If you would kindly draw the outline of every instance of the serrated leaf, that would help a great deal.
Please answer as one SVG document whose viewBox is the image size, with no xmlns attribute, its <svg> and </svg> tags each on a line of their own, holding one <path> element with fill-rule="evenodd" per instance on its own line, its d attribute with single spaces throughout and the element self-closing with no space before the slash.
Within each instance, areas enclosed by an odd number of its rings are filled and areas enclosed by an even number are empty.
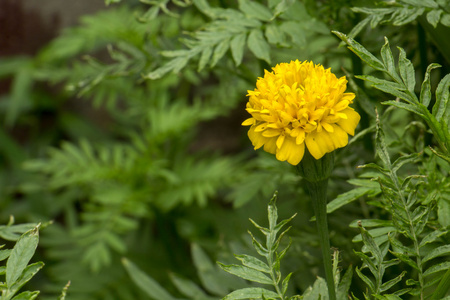
<svg viewBox="0 0 450 300">
<path fill-rule="evenodd" d="M 389 105 L 397 107 L 414 113 L 424 118 L 425 117 L 424 113 L 420 110 L 419 111 L 418 106 L 412 105 L 397 101 L 392 101 L 385 101 L 380 103 L 384 105 Z"/>
<path fill-rule="evenodd" d="M 401 274 L 396 277 L 395 278 L 383 283 L 380 287 L 380 291 L 383 292 L 387 291 L 388 290 L 394 286 L 396 284 L 401 281 L 404 276 L 407 272 L 405 271 L 404 270 Z"/>
<path fill-rule="evenodd" d="M 265 6 L 255 1 L 245 0 L 239 0 L 239 8 L 246 16 L 263 21 L 268 21 L 272 19 L 272 14 L 269 9 Z"/>
<path fill-rule="evenodd" d="M 277 294 L 269 290 L 262 288 L 244 288 L 232 292 L 222 299 L 223 300 L 231 300 L 252 299 L 261 299 L 263 295 L 266 297 L 275 298 L 279 298 Z"/>
<path fill-rule="evenodd" d="M 354 228 L 358 228 L 358 223 L 361 223 L 362 226 L 366 228 L 367 227 L 378 227 L 393 226 L 393 225 L 392 221 L 388 220 L 368 219 L 364 220 L 356 220 L 351 222 L 349 226 L 349 227 Z"/>
<path fill-rule="evenodd" d="M 373 68 L 380 71 L 385 71 L 385 68 L 382 62 L 373 55 L 368 51 L 360 44 L 353 39 L 340 32 L 336 31 L 331 31 L 337 36 L 348 45 L 349 49 L 357 55 L 365 62 Z"/>
<path fill-rule="evenodd" d="M 267 284 L 271 285 L 273 284 L 272 280 L 261 272 L 244 266 L 234 265 L 226 265 L 219 262 L 219 266 L 225 271 L 229 273 L 247 280 L 260 283 L 263 284 Z"/>
<path fill-rule="evenodd" d="M 392 171 L 395 172 L 399 170 L 402 166 L 406 164 L 415 162 L 421 155 L 423 153 L 414 153 L 410 154 L 401 156 L 394 161 L 392 165 Z"/>
<path fill-rule="evenodd" d="M 374 84 L 373 87 L 387 93 L 404 100 L 409 103 L 413 104 L 415 103 L 413 98 L 409 95 L 408 94 L 403 92 L 400 90 L 393 88 L 389 85 L 379 84 Z"/>
<path fill-rule="evenodd" d="M 12 286 L 8 287 L 9 292 L 10 291 L 11 295 L 15 294 L 18 290 L 30 280 L 32 279 L 37 272 L 43 268 L 44 264 L 44 263 L 40 262 L 37 262 L 26 267 L 19 278 L 17 280 Z"/>
<path fill-rule="evenodd" d="M 398 83 L 382 79 L 369 75 L 357 75 L 356 78 L 360 79 L 373 83 L 373 86 L 378 85 L 389 87 L 391 89 L 402 91 L 405 91 L 406 89 L 404 86 Z"/>
<path fill-rule="evenodd" d="M 166 64 L 159 68 L 145 75 L 145 78 L 152 79 L 152 80 L 161 78 L 161 77 L 170 72 L 176 73 L 180 71 L 187 64 L 189 60 L 189 56 L 179 56 L 166 63 Z"/>
<path fill-rule="evenodd" d="M 206 47 L 202 52 L 202 54 L 201 54 L 198 66 L 198 72 L 199 72 L 204 69 L 204 68 L 210 59 L 212 54 L 212 47 Z"/>
<path fill-rule="evenodd" d="M 420 102 L 427 108 L 431 100 L 431 91 L 430 78 L 430 74 L 433 69 L 441 67 L 441 65 L 434 63 L 428 66 L 426 71 L 424 80 L 422 84 L 420 96 Z"/>
<path fill-rule="evenodd" d="M 436 28 L 440 20 L 441 16 L 441 14 L 444 12 L 440 9 L 434 9 L 430 11 L 429 11 L 426 16 L 428 22 L 435 28 Z"/>
<path fill-rule="evenodd" d="M 447 74 L 440 82 L 437 87 L 436 90 L 436 102 L 432 110 L 433 115 L 436 117 L 437 121 L 440 121 L 443 116 L 449 114 L 448 111 L 450 108 L 449 102 L 450 94 L 449 87 L 450 89 L 450 74 Z"/>
<path fill-rule="evenodd" d="M 347 270 L 342 278 L 342 279 L 338 286 L 337 293 L 337 299 L 346 299 L 347 296 L 349 291 L 353 275 L 353 271 L 351 265 Z"/>
<path fill-rule="evenodd" d="M 8 287 L 10 287 L 15 283 L 27 266 L 28 263 L 31 259 L 37 247 L 39 239 L 39 226 L 23 234 L 19 239 L 13 248 L 8 259 L 6 263 L 6 282 Z"/>
<path fill-rule="evenodd" d="M 412 94 L 414 94 L 415 80 L 415 73 L 414 68 L 410 60 L 408 59 L 407 59 L 405 51 L 402 48 L 398 47 L 398 48 L 400 52 L 399 57 L 399 61 L 398 63 L 401 77 L 405 85 Z"/>
<path fill-rule="evenodd" d="M 157 300 L 174 300 L 174 298 L 157 282 L 146 274 L 133 263 L 127 259 L 123 257 L 122 263 L 127 271 L 133 282 L 148 296 L 152 299 Z"/>
<path fill-rule="evenodd" d="M 387 147 L 385 142 L 384 133 L 381 127 L 378 115 L 377 114 L 376 123 L 376 152 L 377 154 L 383 162 L 385 166 L 386 166 L 389 170 L 391 165 L 390 156 L 387 150 Z"/>
<path fill-rule="evenodd" d="M 373 292 L 375 291 L 375 287 L 371 280 L 360 271 L 358 267 L 356 267 L 355 270 L 359 278 L 364 281 L 371 291 Z"/>
<path fill-rule="evenodd" d="M 270 273 L 271 271 L 268 265 L 262 261 L 254 257 L 247 255 L 235 255 L 235 257 L 241 261 L 243 265 L 256 270 L 267 273 Z"/>
<path fill-rule="evenodd" d="M 378 245 L 375 241 L 371 234 L 366 229 L 361 226 L 360 225 L 361 237 L 362 235 L 362 240 L 364 244 L 375 257 L 378 261 L 382 261 L 383 260 L 383 256 L 381 251 Z M 370 231 L 373 232 L 379 230 L 378 228 Z M 380 229 L 384 229 L 385 228 L 380 228 Z M 394 230 L 396 230 L 395 227 Z"/>
<path fill-rule="evenodd" d="M 249 34 L 247 42 L 248 47 L 250 50 L 257 58 L 265 60 L 266 62 L 270 64 L 270 47 L 268 43 L 266 41 L 261 30 L 257 29 L 253 29 Z"/>
<path fill-rule="evenodd" d="M 288 287 L 289 281 L 293 273 L 292 272 L 290 273 L 283 279 L 282 284 L 282 295 L 284 296 L 286 294 Z"/>
<path fill-rule="evenodd" d="M 283 46 L 285 43 L 285 36 L 284 34 L 279 28 L 276 24 L 270 23 L 266 25 L 265 35 L 267 39 L 267 40 L 270 44 Z"/>
<path fill-rule="evenodd" d="M 447 255 L 449 255 L 450 253 L 450 245 L 444 245 L 434 249 L 427 254 L 423 259 L 422 261 L 423 263 L 430 260 L 440 256 Z"/>
<path fill-rule="evenodd" d="M 247 34 L 245 33 L 240 33 L 232 38 L 230 44 L 232 55 L 235 62 L 236 66 L 239 66 L 241 64 L 243 57 L 245 44 L 246 42 L 246 38 Z"/>
<path fill-rule="evenodd" d="M 343 206 L 352 202 L 373 191 L 374 190 L 372 188 L 360 187 L 354 189 L 347 192 L 341 194 L 336 198 L 331 201 L 327 204 L 327 213 L 330 213 L 338 209 Z"/>
<path fill-rule="evenodd" d="M 281 0 L 276 6 L 274 10 L 274 16 L 277 16 L 281 14 L 287 10 L 291 5 L 295 3 L 295 0 Z"/>
<path fill-rule="evenodd" d="M 229 48 L 230 44 L 230 40 L 228 39 L 226 39 L 222 41 L 215 47 L 213 56 L 211 62 L 211 67 L 214 67 L 218 61 L 222 58 Z"/>
<path fill-rule="evenodd" d="M 305 29 L 301 27 L 300 23 L 296 21 L 285 21 L 279 26 L 280 30 L 281 30 L 289 36 L 291 37 L 293 43 L 298 46 L 303 48 L 306 42 L 306 38 Z"/>
<path fill-rule="evenodd" d="M 396 71 L 394 58 L 391 50 L 390 47 L 388 39 L 385 36 L 385 44 L 382 46 L 381 51 L 381 55 L 383 62 L 386 67 L 387 72 L 393 77 L 399 79 Z"/>
<path fill-rule="evenodd" d="M 11 299 L 14 300 L 32 300 L 36 299 L 40 292 L 39 291 L 29 292 L 31 291 L 26 291 L 19 294 L 13 298 Z"/>
<path fill-rule="evenodd" d="M 448 261 L 446 262 L 441 263 L 434 265 L 433 265 L 426 270 L 423 274 L 425 277 L 436 273 L 442 271 L 450 269 L 450 261 Z"/>
</svg>

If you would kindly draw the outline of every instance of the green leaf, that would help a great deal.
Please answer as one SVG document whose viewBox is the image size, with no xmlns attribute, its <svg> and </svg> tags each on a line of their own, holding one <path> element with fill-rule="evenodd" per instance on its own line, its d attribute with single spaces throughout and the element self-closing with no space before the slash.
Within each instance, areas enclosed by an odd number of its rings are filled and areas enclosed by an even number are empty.
<svg viewBox="0 0 450 300">
<path fill-rule="evenodd" d="M 448 233 L 447 232 L 447 231 L 436 230 L 431 233 L 425 236 L 422 240 L 419 245 L 419 249 L 427 244 L 434 242 L 436 239 Z"/>
<path fill-rule="evenodd" d="M 442 199 L 442 200 L 437 202 L 438 218 L 439 223 L 443 226 L 446 227 L 450 226 L 450 201 Z"/>
<path fill-rule="evenodd" d="M 274 10 L 274 16 L 277 16 L 288 10 L 288 9 L 291 5 L 295 3 L 295 0 L 281 0 L 276 6 Z"/>
<path fill-rule="evenodd" d="M 11 299 L 14 300 L 31 300 L 36 299 L 40 292 L 39 291 L 29 292 L 31 291 L 27 291 L 23 292 Z"/>
<path fill-rule="evenodd" d="M 397 107 L 403 109 L 407 110 L 416 114 L 422 117 L 423 118 L 425 118 L 425 116 L 421 110 L 417 108 L 419 107 L 418 106 L 404 103 L 403 102 L 395 101 L 390 100 L 392 101 L 385 101 L 380 104 L 387 105 L 389 105 Z"/>
<path fill-rule="evenodd" d="M 362 280 L 363 280 L 373 293 L 374 291 L 375 293 L 375 287 L 372 281 L 366 276 L 362 273 L 358 267 L 356 267 L 355 270 L 358 276 Z"/>
<path fill-rule="evenodd" d="M 436 28 L 438 24 L 441 17 L 441 15 L 443 12 L 443 10 L 439 9 L 434 9 L 430 11 L 429 11 L 426 16 L 428 22 L 435 28 Z"/>
<path fill-rule="evenodd" d="M 178 72 L 187 64 L 189 60 L 189 56 L 179 56 L 166 63 L 166 64 L 159 68 L 145 75 L 145 78 L 152 79 L 152 80 L 160 78 L 169 72 L 177 73 Z"/>
<path fill-rule="evenodd" d="M 292 272 L 290 273 L 283 279 L 282 284 L 282 295 L 284 296 L 286 294 L 288 287 L 289 281 L 293 273 Z"/>
<path fill-rule="evenodd" d="M 219 262 L 218 261 L 219 266 L 225 271 L 229 273 L 247 280 L 260 283 L 263 284 L 267 284 L 271 285 L 273 284 L 272 280 L 261 272 L 247 267 L 236 265 L 225 265 Z"/>
<path fill-rule="evenodd" d="M 351 222 L 349 226 L 349 227 L 353 228 L 357 228 L 359 223 L 364 227 L 378 227 L 393 226 L 393 225 L 392 221 L 388 220 L 368 219 L 364 220 L 356 220 Z"/>
<path fill-rule="evenodd" d="M 389 169 L 390 169 L 391 163 L 389 154 L 387 150 L 387 147 L 385 142 L 384 133 L 381 127 L 378 115 L 377 114 L 376 123 L 376 152 L 377 154 L 383 162 L 385 166 Z"/>
<path fill-rule="evenodd" d="M 266 41 L 261 30 L 257 29 L 253 29 L 250 33 L 248 37 L 247 43 L 248 47 L 251 51 L 257 58 L 265 60 L 266 62 L 270 64 L 270 47 L 268 43 Z"/>
<path fill-rule="evenodd" d="M 437 121 L 440 121 L 445 114 L 446 118 L 450 113 L 449 112 L 450 108 L 449 103 L 450 94 L 449 90 L 450 84 L 450 74 L 447 74 L 440 82 L 436 90 L 436 102 L 432 110 L 433 115 L 436 117 Z"/>
<path fill-rule="evenodd" d="M 446 262 L 441 263 L 434 265 L 433 265 L 426 270 L 423 274 L 423 276 L 428 276 L 436 273 L 442 271 L 449 269 L 450 269 L 450 261 L 448 261 Z"/>
<path fill-rule="evenodd" d="M 252 299 L 261 299 L 264 294 L 264 297 L 276 298 L 276 299 L 280 298 L 277 294 L 269 290 L 262 288 L 244 288 L 232 292 L 222 299 L 223 300 L 231 300 Z"/>
<path fill-rule="evenodd" d="M 206 47 L 202 52 L 201 56 L 200 57 L 198 68 L 198 72 L 200 72 L 206 65 L 211 57 L 212 53 L 212 47 Z"/>
<path fill-rule="evenodd" d="M 441 65 L 434 63 L 428 66 L 426 71 L 424 80 L 422 84 L 420 96 L 420 102 L 427 108 L 431 100 L 431 91 L 430 78 L 430 74 L 433 69 L 441 67 Z"/>
<path fill-rule="evenodd" d="M 353 39 L 340 32 L 336 31 L 331 31 L 337 36 L 348 45 L 348 48 L 357 55 L 365 62 L 373 68 L 380 71 L 386 71 L 386 70 L 382 62 L 373 55 L 368 51 L 360 44 Z"/>
<path fill-rule="evenodd" d="M 186 296 L 192 299 L 207 299 L 207 295 L 203 291 L 198 285 L 191 281 L 183 278 L 175 274 L 171 273 L 170 277 L 172 281 L 179 291 Z"/>
<path fill-rule="evenodd" d="M 381 49 L 381 55 L 383 62 L 386 67 L 387 72 L 394 78 L 398 80 L 399 80 L 396 70 L 394 58 L 391 50 L 390 47 L 388 39 L 385 36 L 385 43 Z"/>
<path fill-rule="evenodd" d="M 245 33 L 240 33 L 233 37 L 230 43 L 231 50 L 233 58 L 237 67 L 241 64 L 243 58 L 246 39 L 247 34 Z"/>
<path fill-rule="evenodd" d="M 415 162 L 422 154 L 423 153 L 411 153 L 413 154 L 403 155 L 396 159 L 392 165 L 392 171 L 395 172 L 399 170 L 402 166 L 406 164 Z"/>
<path fill-rule="evenodd" d="M 364 244 L 375 257 L 378 261 L 382 261 L 383 259 L 383 255 L 379 247 L 372 236 L 371 235 L 366 229 L 361 226 L 360 227 L 361 234 Z M 373 229 L 375 230 L 371 230 L 371 232 L 372 232 L 378 229 Z M 395 227 L 394 230 L 396 230 Z M 380 228 L 383 229 L 385 228 Z"/>
<path fill-rule="evenodd" d="M 327 204 L 327 213 L 330 213 L 338 209 L 343 206 L 352 202 L 373 191 L 373 188 L 359 187 L 339 195 L 338 196 L 338 197 L 334 199 Z"/>
<path fill-rule="evenodd" d="M 236 258 L 241 261 L 243 265 L 256 270 L 267 273 L 270 273 L 271 271 L 270 267 L 267 264 L 260 260 L 254 257 L 247 255 L 235 255 Z"/>
<path fill-rule="evenodd" d="M 404 86 L 398 83 L 382 79 L 369 75 L 357 75 L 356 78 L 360 79 L 373 83 L 373 86 L 377 86 L 378 85 L 386 87 L 390 89 L 401 91 L 405 91 L 406 90 Z"/>
<path fill-rule="evenodd" d="M 414 68 L 410 60 L 408 59 L 407 59 L 405 51 L 402 48 L 398 47 L 399 51 L 400 51 L 399 58 L 399 66 L 400 74 L 405 85 L 412 94 L 414 94 L 415 80 L 415 73 Z"/>
<path fill-rule="evenodd" d="M 440 22 L 441 24 L 445 26 L 450 27 L 450 14 L 445 14 L 441 17 Z"/>
<path fill-rule="evenodd" d="M 222 41 L 215 47 L 214 52 L 211 63 L 211 67 L 214 67 L 218 61 L 222 58 L 229 48 L 230 44 L 230 40 L 228 39 L 226 39 Z"/>
<path fill-rule="evenodd" d="M 422 261 L 423 263 L 430 260 L 440 256 L 447 255 L 449 255 L 450 253 L 450 245 L 444 245 L 434 249 L 427 254 L 423 259 Z"/>
<path fill-rule="evenodd" d="M 39 270 L 43 268 L 44 264 L 45 263 L 39 262 L 37 262 L 26 267 L 19 278 L 17 280 L 12 286 L 8 287 L 8 289 L 12 295 L 14 294 L 34 276 Z"/>
<path fill-rule="evenodd" d="M 341 281 L 338 286 L 337 293 L 337 299 L 346 299 L 347 296 L 349 291 L 352 279 L 353 273 L 352 267 L 350 266 L 345 273 Z"/>
<path fill-rule="evenodd" d="M 380 287 L 380 291 L 383 292 L 388 290 L 396 284 L 401 281 L 404 276 L 407 272 L 405 271 L 404 270 L 401 274 L 396 277 L 395 278 L 383 283 Z"/>
<path fill-rule="evenodd" d="M 126 258 L 122 258 L 122 263 L 133 281 L 143 292 L 152 299 L 159 300 L 175 300 L 165 289 L 160 286 L 160 284 L 146 274 L 141 270 L 133 263 Z"/>
<path fill-rule="evenodd" d="M 12 286 L 22 274 L 26 267 L 28 263 L 31 259 L 37 247 L 39 239 L 39 224 L 37 227 L 23 234 L 19 239 L 12 250 L 8 259 L 6 263 L 6 282 L 8 287 Z"/>
<path fill-rule="evenodd" d="M 239 0 L 239 8 L 246 16 L 263 21 L 268 21 L 272 19 L 272 14 L 269 9 L 265 6 L 255 1 L 245 0 Z"/>
<path fill-rule="evenodd" d="M 198 245 L 194 243 L 191 247 L 192 258 L 198 274 L 200 278 L 202 285 L 210 292 L 215 295 L 225 295 L 228 291 L 226 287 L 223 284 L 222 278 L 217 274 L 219 273 L 222 275 L 219 268 L 212 262 L 202 248 Z"/>
<path fill-rule="evenodd" d="M 3 250 L 0 250 L 0 261 L 2 261 L 6 259 L 10 256 L 11 250 L 12 249 L 7 249 Z"/>
</svg>

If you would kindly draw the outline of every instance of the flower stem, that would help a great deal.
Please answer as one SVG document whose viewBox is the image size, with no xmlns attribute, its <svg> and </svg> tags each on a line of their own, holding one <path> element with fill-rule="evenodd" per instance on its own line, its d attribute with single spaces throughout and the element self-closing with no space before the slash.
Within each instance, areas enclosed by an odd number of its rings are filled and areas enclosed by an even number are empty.
<svg viewBox="0 0 450 300">
<path fill-rule="evenodd" d="M 326 179 L 321 181 L 315 182 L 306 181 L 309 192 L 312 200 L 314 211 L 316 218 L 316 222 L 319 235 L 320 242 L 327 284 L 329 297 L 330 300 L 336 300 L 336 296 L 334 279 L 332 265 L 329 236 L 327 220 L 327 214 L 326 210 L 327 202 L 327 191 L 328 179 Z"/>
</svg>

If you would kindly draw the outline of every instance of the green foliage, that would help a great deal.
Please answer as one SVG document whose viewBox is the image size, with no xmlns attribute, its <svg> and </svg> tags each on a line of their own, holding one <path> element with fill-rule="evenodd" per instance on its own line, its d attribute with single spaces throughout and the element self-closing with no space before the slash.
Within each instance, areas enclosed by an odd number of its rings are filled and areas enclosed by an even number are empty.
<svg viewBox="0 0 450 300">
<path fill-rule="evenodd" d="M 327 299 L 326 282 L 317 271 L 321 265 L 310 205 L 303 197 L 301 180 L 290 167 L 261 152 L 256 155 L 239 126 L 243 119 L 242 106 L 246 91 L 253 89 L 257 77 L 277 62 L 308 59 L 332 68 L 334 73 L 346 74 L 352 91 L 358 94 L 354 105 L 362 116 L 360 128 L 348 147 L 337 152 L 336 166 L 330 184 L 328 209 L 332 243 L 341 251 L 334 251 L 333 266 L 338 298 L 395 299 L 447 299 L 449 282 L 450 170 L 450 125 L 448 55 L 449 6 L 445 0 L 380 2 L 369 8 L 364 1 L 302 1 L 280 0 L 257 1 L 149 0 L 134 1 L 106 0 L 107 10 L 80 19 L 79 25 L 65 30 L 33 56 L 8 57 L 0 59 L 0 79 L 11 80 L 11 91 L 1 95 L 0 116 L 5 126 L 0 129 L 0 217 L 16 216 L 23 224 L 0 226 L 0 238 L 17 243 L 9 250 L 0 250 L 5 265 L 1 268 L 9 299 L 35 299 L 37 292 L 20 292 L 20 287 L 42 268 L 42 263 L 29 264 L 38 238 L 31 234 L 41 220 L 55 220 L 41 235 L 37 254 L 47 265 L 28 285 L 30 290 L 41 290 L 40 297 L 46 299 L 100 300 L 159 299 Z M 266 236 L 266 243 L 242 238 L 248 215 L 259 222 L 263 215 L 264 201 L 276 190 L 280 190 L 279 215 L 299 211 L 301 216 L 290 221 L 292 243 L 289 251 L 278 250 L 287 220 L 278 223 L 275 202 L 270 203 L 268 229 L 252 223 Z M 338 49 L 338 41 L 330 32 L 330 28 L 364 63 L 344 49 Z M 223 272 L 213 261 L 227 262 L 221 266 L 236 277 Z M 251 256 L 252 245 L 264 260 Z M 382 45 L 384 38 L 379 57 L 372 53 Z M 392 51 L 389 43 L 401 46 Z M 236 257 L 242 264 L 232 264 Z"/>
</svg>

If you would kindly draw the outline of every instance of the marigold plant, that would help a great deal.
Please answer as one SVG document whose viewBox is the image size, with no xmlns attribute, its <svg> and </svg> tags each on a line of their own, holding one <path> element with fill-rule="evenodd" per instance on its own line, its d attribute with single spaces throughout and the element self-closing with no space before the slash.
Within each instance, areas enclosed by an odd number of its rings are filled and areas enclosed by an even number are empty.
<svg viewBox="0 0 450 300">
<path fill-rule="evenodd" d="M 246 109 L 252 116 L 241 124 L 250 127 L 248 134 L 255 150 L 263 146 L 265 151 L 276 155 L 277 160 L 288 161 L 291 165 L 296 165 L 302 160 L 305 150 L 305 144 L 311 154 L 315 159 L 319 159 L 328 153 L 347 145 L 348 141 L 348 134 L 353 135 L 360 118 L 359 114 L 348 105 L 354 101 L 355 93 L 345 93 L 347 82 L 345 76 L 338 78 L 329 69 L 325 69 L 322 65 L 307 61 L 301 62 L 297 60 L 289 63 L 280 63 L 273 68 L 273 72 L 265 71 L 264 77 L 258 78 L 255 91 L 248 91 L 249 101 Z"/>
</svg>

